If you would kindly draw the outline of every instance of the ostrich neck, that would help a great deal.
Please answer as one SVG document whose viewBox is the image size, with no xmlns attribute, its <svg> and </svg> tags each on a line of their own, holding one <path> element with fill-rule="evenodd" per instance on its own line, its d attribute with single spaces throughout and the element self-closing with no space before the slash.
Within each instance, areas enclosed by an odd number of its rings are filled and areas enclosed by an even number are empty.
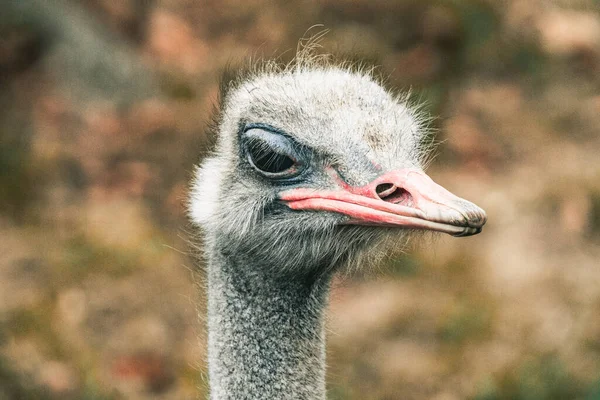
<svg viewBox="0 0 600 400">
<path fill-rule="evenodd" d="M 267 268 L 239 255 L 226 255 L 214 250 L 209 256 L 208 279 L 208 354 L 211 400 L 247 400 L 294 399 L 317 400 L 325 399 L 325 345 L 323 312 L 327 301 L 329 277 L 297 279 L 276 277 L 266 272 Z"/>
</svg>

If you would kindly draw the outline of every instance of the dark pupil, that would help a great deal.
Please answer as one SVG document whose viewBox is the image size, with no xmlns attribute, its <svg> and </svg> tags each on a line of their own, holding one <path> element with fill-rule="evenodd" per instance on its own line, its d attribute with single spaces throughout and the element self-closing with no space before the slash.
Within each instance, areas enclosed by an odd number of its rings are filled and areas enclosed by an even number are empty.
<svg viewBox="0 0 600 400">
<path fill-rule="evenodd" d="M 249 145 L 248 150 L 253 163 L 259 170 L 270 173 L 277 173 L 282 172 L 290 168 L 295 164 L 294 160 L 287 156 L 274 151 L 264 143 L 256 142 Z"/>
</svg>

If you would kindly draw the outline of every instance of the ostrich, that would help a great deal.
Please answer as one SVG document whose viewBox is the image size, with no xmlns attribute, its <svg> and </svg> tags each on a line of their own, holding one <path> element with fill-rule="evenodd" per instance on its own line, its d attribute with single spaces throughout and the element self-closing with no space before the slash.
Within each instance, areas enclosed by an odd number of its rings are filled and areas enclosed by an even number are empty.
<svg viewBox="0 0 600 400">
<path fill-rule="evenodd" d="M 336 271 L 371 257 L 385 244 L 402 244 L 415 229 L 442 232 L 455 236 L 467 236 L 479 233 L 486 220 L 485 212 L 475 205 L 454 195 L 432 181 L 423 171 L 428 152 L 423 118 L 403 98 L 393 95 L 383 87 L 370 71 L 343 64 L 339 65 L 313 55 L 299 54 L 293 63 L 283 66 L 268 62 L 225 82 L 216 127 L 218 137 L 215 150 L 196 171 L 189 201 L 191 220 L 202 229 L 207 267 L 208 315 L 208 361 L 210 396 L 212 400 L 326 399 L 324 314 L 330 282 Z"/>
</svg>

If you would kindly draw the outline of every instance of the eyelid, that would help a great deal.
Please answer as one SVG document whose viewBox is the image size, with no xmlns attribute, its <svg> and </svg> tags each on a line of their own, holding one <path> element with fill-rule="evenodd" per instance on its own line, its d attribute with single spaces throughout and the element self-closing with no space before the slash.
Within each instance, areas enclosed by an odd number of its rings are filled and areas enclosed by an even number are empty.
<svg viewBox="0 0 600 400">
<path fill-rule="evenodd" d="M 260 128 L 250 128 L 243 131 L 244 139 L 250 143 L 254 143 L 258 142 L 266 144 L 273 150 L 282 155 L 288 156 L 297 162 L 301 162 L 298 152 L 295 147 L 293 142 L 288 138 L 278 133 L 273 132 Z"/>
<path fill-rule="evenodd" d="M 275 127 L 271 125 L 262 123 L 249 123 L 243 127 L 239 134 L 243 134 L 254 129 L 283 138 L 287 141 L 295 148 L 302 148 L 305 146 L 299 143 L 291 136 L 283 130 Z"/>
</svg>

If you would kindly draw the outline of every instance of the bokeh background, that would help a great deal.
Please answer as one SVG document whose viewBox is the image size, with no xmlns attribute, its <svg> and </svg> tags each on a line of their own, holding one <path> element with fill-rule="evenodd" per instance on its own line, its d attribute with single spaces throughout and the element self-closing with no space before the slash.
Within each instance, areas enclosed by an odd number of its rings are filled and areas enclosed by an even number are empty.
<svg viewBox="0 0 600 400">
<path fill-rule="evenodd" d="M 350 54 L 380 65 L 391 85 L 409 90 L 436 118 L 432 125 L 442 143 L 430 172 L 436 181 L 487 210 L 490 219 L 482 235 L 465 239 L 440 237 L 359 276 L 338 277 L 332 291 L 328 327 L 328 387 L 330 400 L 396 399 L 487 400 L 600 399 L 600 0 L 334 0 L 289 2 L 282 0 L 0 0 L 0 399 L 194 399 L 207 394 L 203 277 L 190 254 L 188 238 L 192 230 L 185 216 L 186 187 L 194 167 L 214 142 L 205 129 L 217 97 L 218 75 L 223 68 L 257 56 L 292 58 L 299 39 L 327 28 L 331 31 L 322 39 L 323 51 Z"/>
</svg>

